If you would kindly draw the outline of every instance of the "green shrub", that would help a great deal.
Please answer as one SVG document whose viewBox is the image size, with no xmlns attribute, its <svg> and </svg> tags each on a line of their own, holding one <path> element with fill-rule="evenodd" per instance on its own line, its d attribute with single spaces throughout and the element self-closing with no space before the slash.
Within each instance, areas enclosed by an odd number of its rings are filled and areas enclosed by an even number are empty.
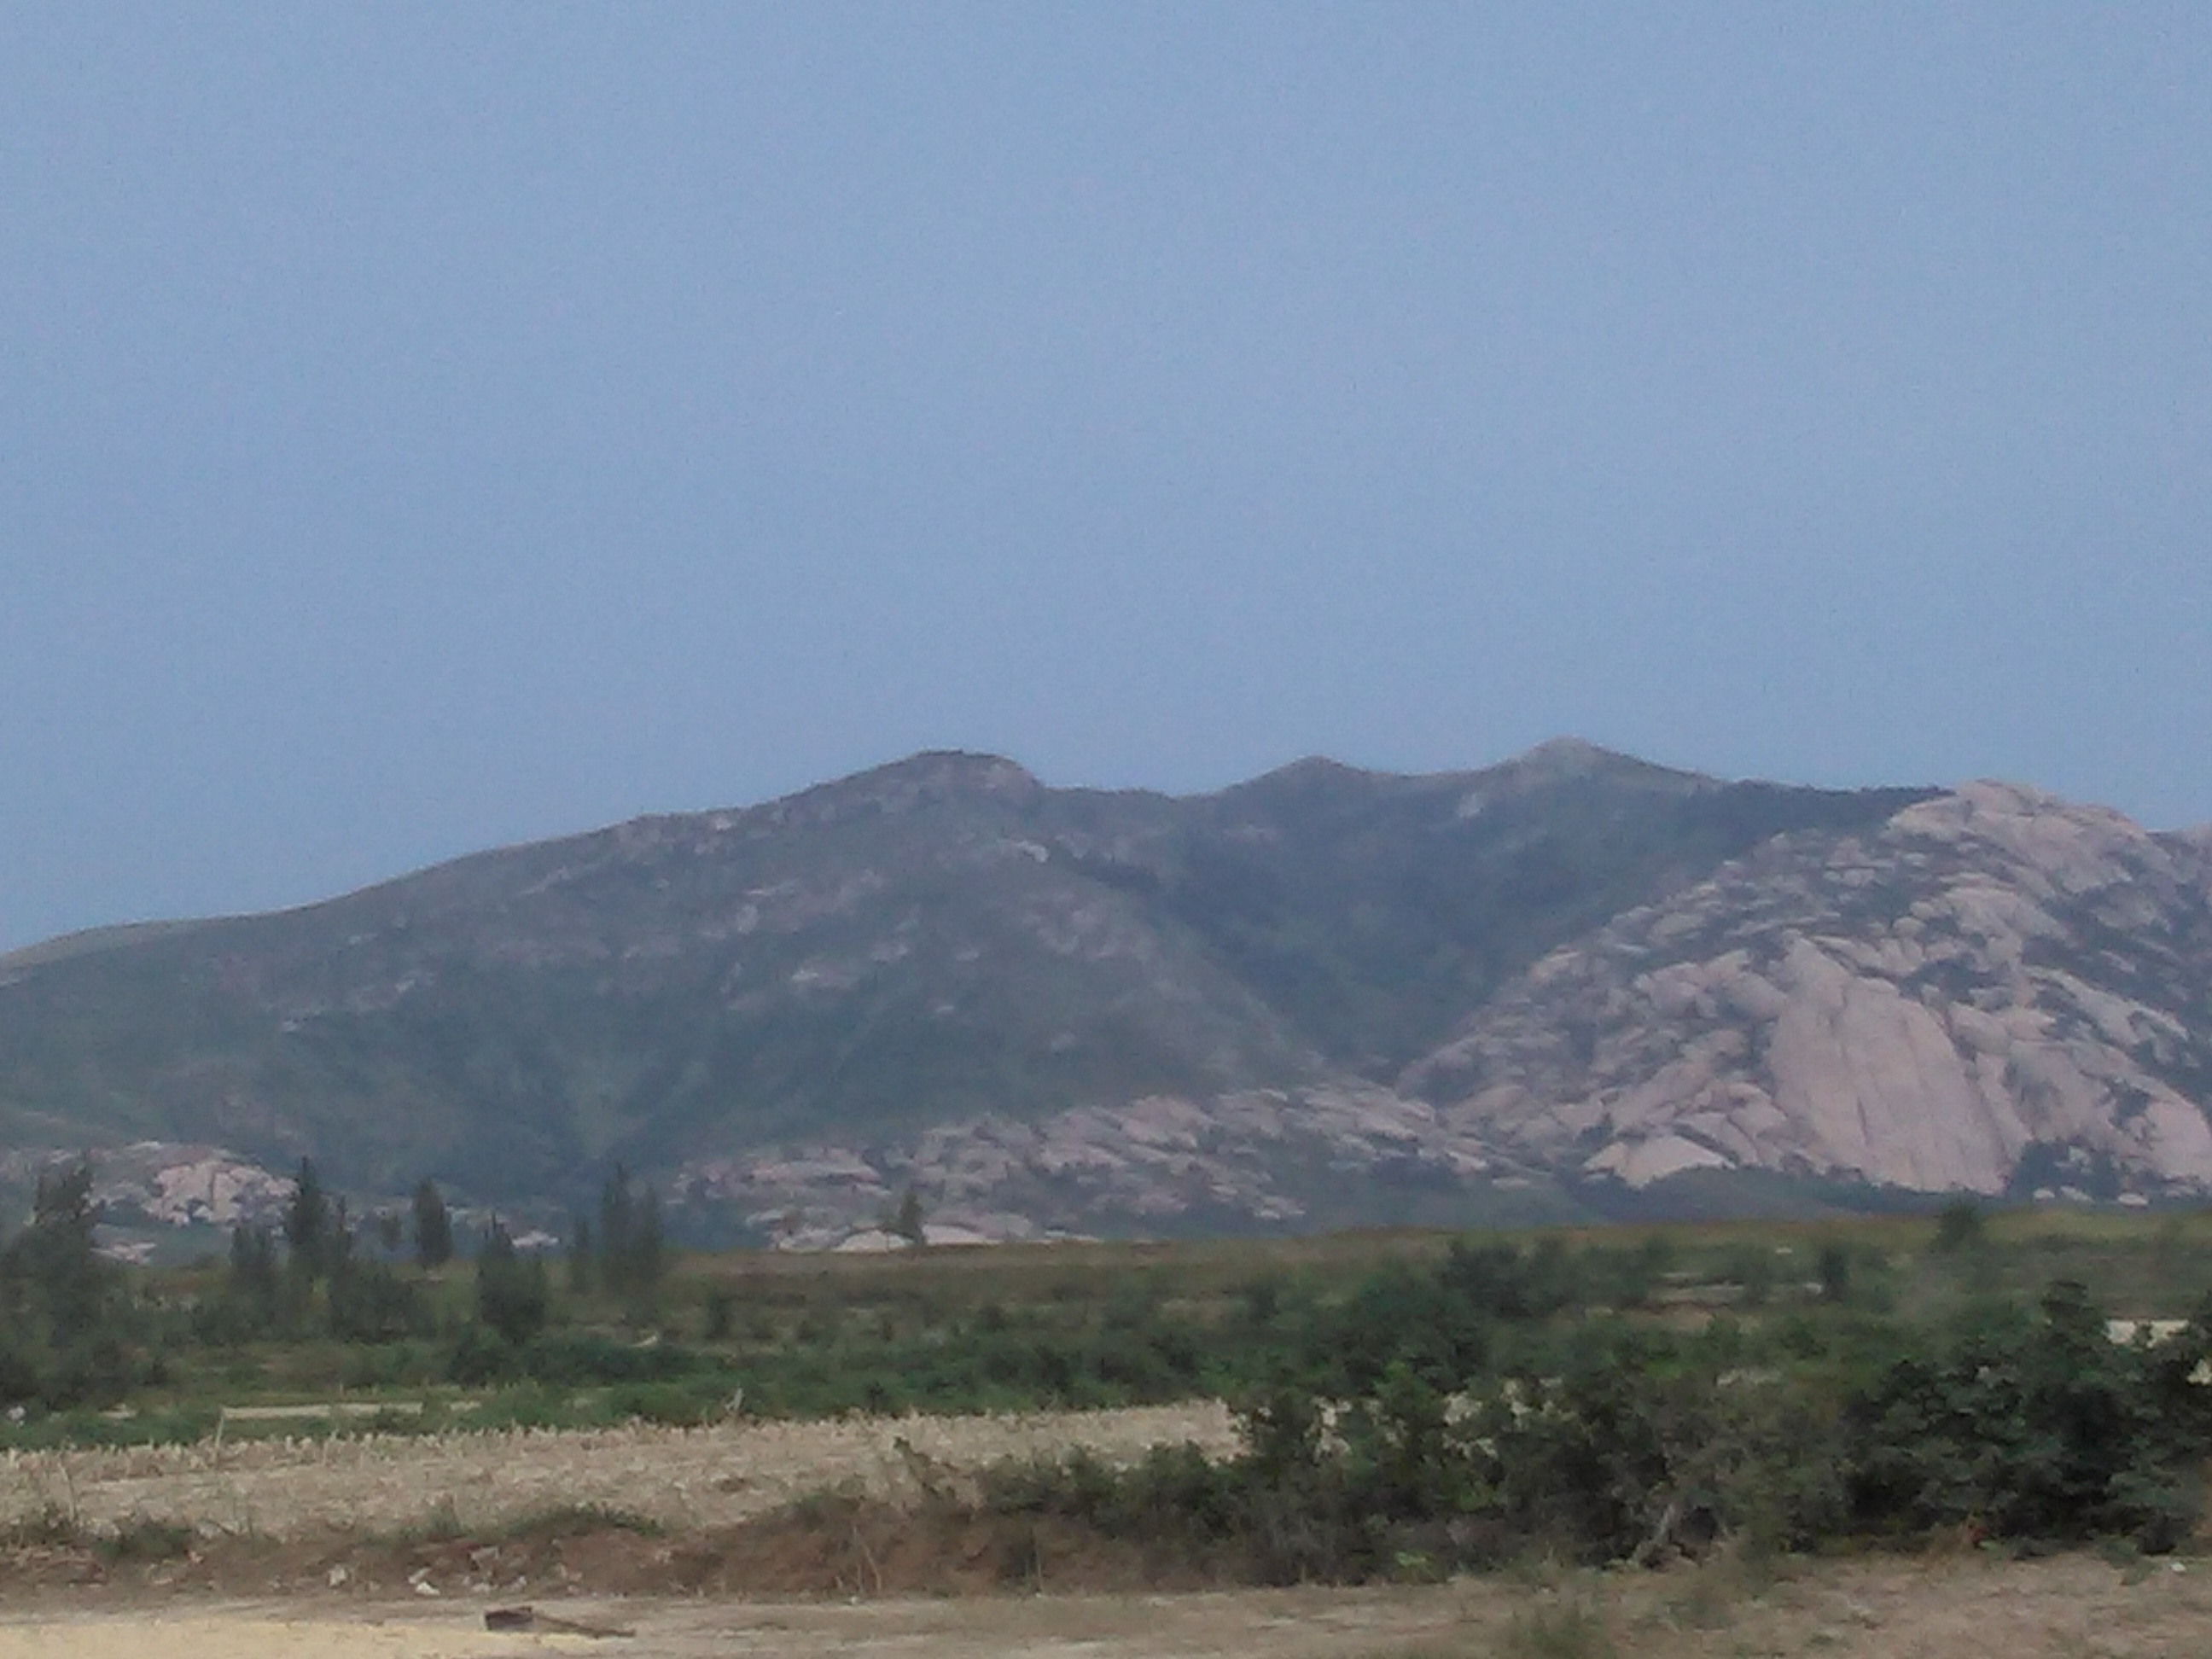
<svg viewBox="0 0 2212 1659">
<path fill-rule="evenodd" d="M 382 1344 L 428 1333 L 427 1310 L 415 1285 L 403 1279 L 390 1264 L 379 1261 L 358 1261 L 346 1257 L 332 1268 L 327 1291 L 327 1316 L 331 1335 L 341 1340 L 362 1344 Z"/>
<path fill-rule="evenodd" d="M 2101 1534 L 2130 1537 L 2149 1550 L 2169 1549 L 2188 1534 L 2199 1505 L 2193 1471 L 2212 1450 L 2212 1419 L 2186 1376 L 2212 1346 L 2203 1316 L 2165 1352 L 2107 1341 L 2103 1315 L 2080 1285 L 2060 1281 L 2045 1291 L 2037 1316 L 2008 1316 L 1965 1332 L 1936 1351 L 1900 1358 L 1851 1405 L 1850 1498 L 1856 1522 L 1869 1530 L 1911 1533 L 1966 1523 L 1999 1537 L 2075 1540 Z"/>
<path fill-rule="evenodd" d="M 1947 1204 L 1938 1213 L 1932 1248 L 1939 1254 L 1954 1255 L 1982 1245 L 1985 1232 L 1984 1214 L 1979 1206 L 1971 1198 L 1961 1198 Z"/>
<path fill-rule="evenodd" d="M 99 1554 L 112 1562 L 152 1563 L 180 1559 L 191 1551 L 194 1536 L 191 1527 L 179 1522 L 138 1517 L 120 1528 L 114 1534 L 101 1537 L 97 1546 Z"/>
<path fill-rule="evenodd" d="M 1503 1659 L 1613 1659 L 1618 1650 L 1610 1635 L 1601 1607 L 1582 1597 L 1570 1597 L 1515 1615 L 1508 1626 L 1500 1650 Z"/>
</svg>

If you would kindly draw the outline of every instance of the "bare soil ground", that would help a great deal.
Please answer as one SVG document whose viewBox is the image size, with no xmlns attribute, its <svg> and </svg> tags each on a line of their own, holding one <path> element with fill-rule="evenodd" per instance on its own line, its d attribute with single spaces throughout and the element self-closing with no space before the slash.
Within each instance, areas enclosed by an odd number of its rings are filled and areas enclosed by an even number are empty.
<svg viewBox="0 0 2212 1659">
<path fill-rule="evenodd" d="M 462 1605 L 319 1597 L 283 1601 L 55 1598 L 0 1614 L 0 1659 L 143 1659 L 150 1641 L 165 1659 L 445 1659 L 531 1652 L 594 1652 L 621 1659 L 708 1659 L 708 1656 L 873 1654 L 890 1659 L 1179 1659 L 1190 1656 L 1267 1655 L 1267 1659 L 1518 1659 L 1613 1652 L 1644 1659 L 2148 1659 L 2212 1651 L 2212 1571 L 2129 1571 L 2075 1555 L 2037 1562 L 1886 1559 L 1812 1565 L 1761 1586 L 1710 1582 L 1711 1568 L 1621 1575 L 1544 1586 L 1498 1578 L 1419 1588 L 788 1602 L 662 1599 L 562 1605 L 633 1633 L 605 1641 L 562 1633 L 486 1632 L 480 1601 Z"/>
</svg>

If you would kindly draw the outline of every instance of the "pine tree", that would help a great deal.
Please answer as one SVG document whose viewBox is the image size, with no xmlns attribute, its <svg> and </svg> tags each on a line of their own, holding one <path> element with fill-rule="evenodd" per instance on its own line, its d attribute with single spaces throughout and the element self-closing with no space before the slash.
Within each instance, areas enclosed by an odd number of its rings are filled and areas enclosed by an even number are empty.
<svg viewBox="0 0 2212 1659">
<path fill-rule="evenodd" d="M 30 1225 L 0 1249 L 0 1400 L 16 1401 L 36 1398 L 56 1408 L 118 1398 L 131 1382 L 124 1351 L 110 1322 L 120 1277 L 96 1252 L 94 1234 L 100 1212 L 92 1195 L 93 1173 L 88 1161 L 39 1176 Z"/>
<path fill-rule="evenodd" d="M 332 1244 L 332 1220 L 329 1200 L 312 1159 L 302 1157 L 295 1179 L 295 1190 L 284 1219 L 285 1239 L 296 1269 L 311 1282 L 326 1273 Z"/>
<path fill-rule="evenodd" d="M 477 1299 L 478 1319 L 511 1345 L 520 1345 L 538 1333 L 545 1324 L 550 1306 L 544 1262 L 537 1257 L 522 1258 L 504 1225 L 495 1217 L 489 1228 L 477 1261 Z"/>
<path fill-rule="evenodd" d="M 634 1201 L 626 1166 L 617 1163 L 603 1185 L 599 1202 L 599 1221 L 598 1243 L 601 1282 L 611 1291 L 618 1292 L 629 1290 L 633 1246 Z"/>
<path fill-rule="evenodd" d="M 600 1199 L 598 1253 L 600 1282 L 608 1291 L 630 1298 L 649 1298 L 661 1279 L 665 1253 L 659 1200 L 648 1185 L 634 1194 L 626 1166 L 617 1164 L 604 1185 Z"/>
<path fill-rule="evenodd" d="M 281 1304 L 280 1261 L 275 1236 L 269 1225 L 241 1224 L 232 1232 L 228 1283 L 225 1293 L 239 1326 L 246 1333 L 264 1332 L 276 1323 Z"/>
<path fill-rule="evenodd" d="M 909 1184 L 905 1189 L 896 1212 L 890 1218 L 889 1230 L 917 1249 L 927 1244 L 926 1214 L 921 1199 L 916 1188 Z"/>
<path fill-rule="evenodd" d="M 37 1180 L 31 1226 L 10 1248 L 20 1254 L 22 1271 L 57 1347 L 64 1346 L 98 1328 L 104 1316 L 111 1273 L 97 1255 L 94 1235 L 100 1213 L 92 1197 L 93 1172 L 89 1162 L 82 1162 L 63 1171 L 42 1173 Z"/>
<path fill-rule="evenodd" d="M 436 1270 L 450 1261 L 453 1253 L 452 1226 L 447 1206 L 434 1181 L 426 1176 L 418 1184 L 411 1201 L 416 1255 L 420 1264 L 425 1270 Z"/>
</svg>

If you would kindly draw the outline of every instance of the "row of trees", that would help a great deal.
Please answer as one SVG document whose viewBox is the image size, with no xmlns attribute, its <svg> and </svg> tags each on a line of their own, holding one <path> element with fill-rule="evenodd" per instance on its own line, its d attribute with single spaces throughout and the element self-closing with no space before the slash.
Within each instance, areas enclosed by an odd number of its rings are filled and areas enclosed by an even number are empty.
<svg viewBox="0 0 2212 1659">
<path fill-rule="evenodd" d="M 573 1218 L 568 1256 L 569 1291 L 581 1297 L 602 1291 L 640 1311 L 651 1308 L 665 1269 L 665 1249 L 659 1200 L 649 1188 L 634 1191 L 627 1168 L 618 1164 L 601 1188 L 596 1230 L 587 1216 Z M 489 1224 L 477 1260 L 477 1308 L 479 1324 L 510 1346 L 520 1346 L 544 1330 L 553 1311 L 552 1291 L 543 1257 L 522 1253 L 496 1216 Z"/>
<path fill-rule="evenodd" d="M 649 1297 L 659 1282 L 665 1266 L 665 1247 L 659 1197 L 648 1188 L 634 1191 L 627 1168 L 618 1163 L 601 1188 L 596 1230 L 589 1218 L 580 1213 L 572 1218 L 569 1263 L 570 1288 L 581 1295 L 600 1289 L 614 1296 Z"/>
<path fill-rule="evenodd" d="M 326 1278 L 354 1254 L 358 1235 L 351 1222 L 346 1199 L 330 1195 L 312 1158 L 302 1158 L 295 1176 L 294 1191 L 282 1222 L 282 1233 L 289 1257 L 313 1279 Z M 434 1182 L 426 1176 L 417 1186 L 410 1201 L 413 1250 L 417 1262 L 428 1271 L 447 1265 L 455 1252 L 451 1216 Z M 387 1259 L 397 1257 L 403 1243 L 403 1222 L 398 1212 L 383 1211 L 373 1218 L 373 1230 Z M 254 1248 L 274 1249 L 274 1233 L 264 1226 L 264 1239 Z"/>
<path fill-rule="evenodd" d="M 0 1239 L 0 1407 L 35 1404 L 54 1408 L 114 1401 L 163 1370 L 159 1350 L 184 1333 L 217 1344 L 321 1335 L 368 1345 L 435 1334 L 440 1323 L 428 1286 L 456 1255 L 456 1224 L 434 1181 L 422 1180 L 410 1201 L 410 1229 L 398 1212 L 382 1212 L 357 1226 L 345 1197 L 331 1193 L 312 1159 L 301 1159 L 289 1201 L 278 1222 L 243 1224 L 234 1231 L 222 1289 L 184 1315 L 138 1304 L 120 1267 L 100 1255 L 95 1236 L 100 1216 L 88 1161 L 40 1175 L 27 1226 Z M 635 1313 L 650 1308 L 666 1265 L 659 1200 L 618 1167 L 601 1190 L 598 1230 L 580 1223 L 570 1255 L 572 1294 L 602 1291 Z M 545 1327 L 554 1306 L 544 1258 L 519 1249 L 509 1228 L 495 1215 L 479 1234 L 471 1308 L 477 1324 L 507 1344 L 523 1344 Z M 415 1272 L 407 1272 L 402 1252 L 410 1230 Z"/>
<path fill-rule="evenodd" d="M 342 1340 L 374 1343 L 426 1334 L 432 1323 L 419 1280 L 399 1271 L 403 1224 L 397 1212 L 383 1212 L 371 1224 L 381 1255 L 364 1255 L 344 1197 L 331 1195 L 312 1159 L 302 1158 L 281 1225 L 245 1224 L 233 1231 L 229 1274 L 222 1299 L 204 1311 L 203 1334 L 227 1341 L 305 1334 L 317 1328 Z M 569 1246 L 569 1289 L 576 1296 L 602 1291 L 636 1310 L 650 1307 L 665 1269 L 665 1249 L 658 1198 L 648 1189 L 635 1189 L 627 1170 L 618 1165 L 601 1190 L 597 1231 L 586 1218 L 577 1218 Z M 475 1261 L 475 1313 L 479 1323 L 510 1343 L 524 1342 L 544 1328 L 553 1311 L 551 1288 L 542 1257 L 520 1249 L 509 1227 L 495 1214 L 479 1235 Z M 423 1276 L 434 1275 L 456 1255 L 455 1225 L 436 1183 L 427 1178 L 417 1185 L 410 1205 L 414 1261 Z"/>
</svg>

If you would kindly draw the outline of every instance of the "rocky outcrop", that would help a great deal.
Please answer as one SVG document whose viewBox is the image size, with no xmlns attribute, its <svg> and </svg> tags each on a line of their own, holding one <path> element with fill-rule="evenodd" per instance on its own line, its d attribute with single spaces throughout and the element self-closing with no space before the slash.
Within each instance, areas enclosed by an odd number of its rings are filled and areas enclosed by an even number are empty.
<svg viewBox="0 0 2212 1659">
<path fill-rule="evenodd" d="M 1207 1218 L 1248 1225 L 1293 1227 L 1312 1217 L 1309 1173 L 1327 1180 L 1392 1177 L 1460 1186 L 1499 1176 L 1479 1140 L 1447 1123 L 1431 1106 L 1371 1086 L 1353 1085 L 1289 1091 L 1252 1091 L 1200 1101 L 1165 1096 L 1070 1111 L 1034 1122 L 994 1116 L 933 1127 L 909 1142 L 869 1148 L 824 1146 L 695 1163 L 678 1173 L 675 1188 L 683 1200 L 737 1206 L 757 1234 L 784 1249 L 823 1249 L 876 1227 L 909 1186 L 927 1198 L 933 1243 L 957 1238 L 1034 1239 L 1115 1231 L 1157 1231 Z"/>
<path fill-rule="evenodd" d="M 2201 837 L 2151 836 L 2120 815 L 1985 782 L 1917 804 L 1863 836 L 1784 835 L 1686 890 L 1625 914 L 1592 936 L 1552 952 L 1401 1079 L 1402 1091 L 1431 1100 L 1455 1130 L 1539 1161 L 1645 1186 L 1693 1168 L 1747 1169 L 1990 1194 L 2039 1184 L 2132 1193 L 2212 1189 L 2212 863 Z"/>
<path fill-rule="evenodd" d="M 224 1228 L 277 1220 L 293 1194 L 293 1180 L 216 1146 L 143 1141 L 88 1154 L 51 1148 L 23 1149 L 0 1158 L 0 1185 L 29 1188 L 41 1172 L 67 1166 L 88 1155 L 93 1174 L 92 1198 L 106 1220 L 122 1225 L 184 1228 L 200 1224 Z"/>
</svg>

